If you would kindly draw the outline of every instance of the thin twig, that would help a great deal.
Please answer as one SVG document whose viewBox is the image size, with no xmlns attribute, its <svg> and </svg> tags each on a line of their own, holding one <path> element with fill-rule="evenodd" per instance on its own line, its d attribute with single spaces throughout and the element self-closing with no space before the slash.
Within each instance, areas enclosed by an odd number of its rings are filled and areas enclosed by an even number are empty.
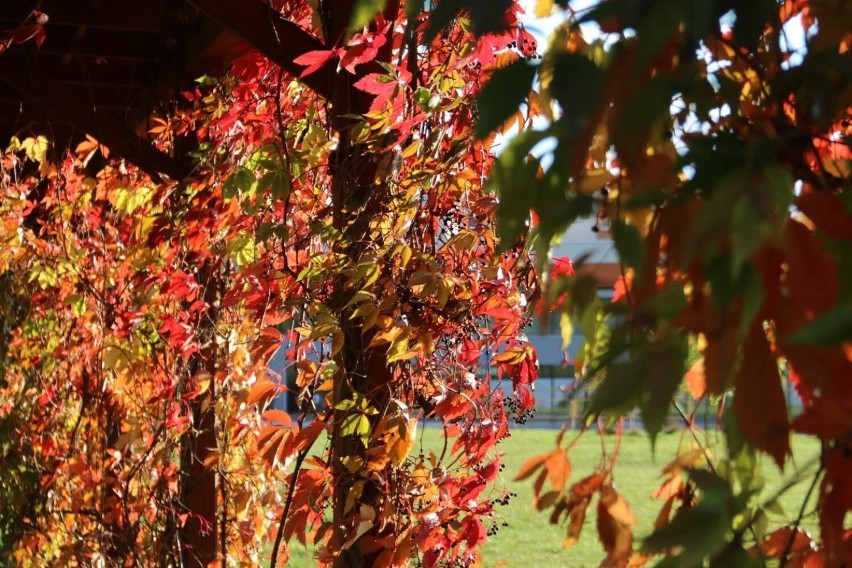
<svg viewBox="0 0 852 568">
<path fill-rule="evenodd" d="M 276 566 L 279 549 L 283 538 L 285 524 L 291 507 L 299 473 L 303 462 L 313 445 L 313 442 L 297 455 L 296 461 L 283 512 L 279 522 L 278 529 L 271 555 L 270 568 L 275 568 Z"/>
<path fill-rule="evenodd" d="M 780 561 L 779 566 L 785 566 L 795 540 L 796 533 L 804 516 L 807 504 L 810 500 L 812 494 L 823 471 L 824 463 L 820 459 L 820 466 L 817 470 L 806 494 L 802 502 L 800 509 L 785 547 Z"/>
</svg>

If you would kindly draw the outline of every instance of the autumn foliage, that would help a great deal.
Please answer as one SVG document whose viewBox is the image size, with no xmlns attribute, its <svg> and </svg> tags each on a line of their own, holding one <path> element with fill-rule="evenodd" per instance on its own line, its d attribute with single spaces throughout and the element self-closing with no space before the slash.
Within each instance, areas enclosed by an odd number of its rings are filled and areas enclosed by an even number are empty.
<svg viewBox="0 0 852 568">
<path fill-rule="evenodd" d="M 489 140 L 474 143 L 475 97 L 492 70 L 522 57 L 516 5 L 476 35 L 467 16 L 432 30 L 429 15 L 391 3 L 340 37 L 295 59 L 302 79 L 243 47 L 223 77 L 206 79 L 185 93 L 170 115 L 152 117 L 150 132 L 163 152 L 176 152 L 176 139 L 195 141 L 193 172 L 184 180 L 154 180 L 89 137 L 74 148 L 56 148 L 47 137 L 22 132 L 3 155 L 0 209 L 2 341 L 0 396 L 2 543 L 15 565 L 255 565 L 268 562 L 286 564 L 289 542 L 312 543 L 320 565 L 404 566 L 417 557 L 425 566 L 475 564 L 499 490 L 483 492 L 497 480 L 500 462 L 496 447 L 513 415 L 523 417 L 534 407 L 535 352 L 520 333 L 538 281 L 518 242 L 498 251 L 494 215 L 497 199 L 483 187 L 493 160 Z M 360 13 L 320 14 L 307 2 L 282 2 L 279 15 L 325 42 L 323 34 Z M 424 417 L 443 422 L 448 447 L 436 454 L 414 449 Z M 499 352 L 503 389 L 493 389 L 485 360 Z M 292 415 L 268 405 L 284 391 L 300 410 Z M 280 347 L 286 369 L 267 370 L 268 360 Z"/>
<path fill-rule="evenodd" d="M 14 565 L 250 565 L 287 563 L 290 543 L 309 544 L 321 566 L 476 566 L 501 499 L 499 441 L 534 410 L 537 357 L 523 330 L 534 312 L 556 311 L 567 340 L 575 328 L 585 335 L 575 391 L 589 390 L 586 430 L 559 434 L 554 449 L 528 460 L 516 477 L 533 481 L 537 508 L 566 526 L 566 547 L 580 539 L 588 516 L 606 552 L 604 566 L 725 565 L 841 566 L 852 558 L 852 535 L 845 518 L 852 507 L 852 413 L 849 261 L 852 220 L 849 193 L 852 16 L 846 3 L 828 1 L 602 1 L 576 12 L 564 1 L 537 0 L 534 13 L 563 15 L 541 57 L 515 2 L 292 1 L 263 4 L 263 13 L 288 25 L 297 56 L 278 64 L 245 45 L 233 54 L 225 74 L 200 79 L 167 114 L 151 117 L 148 133 L 162 152 L 175 155 L 191 144 L 192 171 L 184 180 L 150 175 L 88 135 L 74 148 L 57 147 L 40 132 L 20 131 L 3 154 L 0 190 L 0 545 Z M 674 410 L 695 443 L 670 460 L 652 497 L 663 503 L 650 536 L 639 541 L 633 510 L 618 491 L 620 417 L 636 408 L 653 442 Z M 772 500 L 760 495 L 759 454 L 789 469 L 793 433 L 817 437 L 822 449 L 819 464 L 795 464 L 791 479 L 810 483 L 818 502 L 819 536 L 800 530 L 805 507 L 789 525 L 766 534 Z M 549 246 L 574 220 L 590 215 L 606 221 L 623 267 L 612 304 L 602 303 L 582 259 L 548 261 Z M 702 448 L 692 417 L 672 401 L 680 388 L 714 408 L 726 442 L 721 456 Z M 611 427 L 617 434 L 594 472 L 572 472 L 570 453 L 576 436 Z M 0 55 L 25 41 L 43 41 L 47 19 L 41 13 L 0 41 Z M 446 437 L 442 451 L 423 452 L 417 440 L 423 419 L 437 420 Z M 781 381 L 792 381 L 804 407 L 793 416 Z M 269 406 L 283 392 L 297 403 L 293 414 Z M 786 37 L 793 24 L 805 32 L 798 53 Z M 285 368 L 269 370 L 268 361 L 280 349 Z"/>
</svg>

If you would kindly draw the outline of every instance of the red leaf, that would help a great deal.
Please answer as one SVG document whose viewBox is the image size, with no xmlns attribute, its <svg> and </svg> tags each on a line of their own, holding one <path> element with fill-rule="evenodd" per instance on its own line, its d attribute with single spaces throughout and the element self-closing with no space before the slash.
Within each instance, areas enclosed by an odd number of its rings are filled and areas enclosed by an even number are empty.
<svg viewBox="0 0 852 568">
<path fill-rule="evenodd" d="M 783 467 L 786 455 L 790 452 L 789 425 L 786 402 L 776 361 L 771 353 L 769 344 L 761 327 L 755 325 L 743 349 L 743 360 L 734 378 L 735 391 L 733 409 L 740 422 L 741 429 L 746 439 L 757 448 L 766 452 L 774 458 L 779 467 Z"/>
<path fill-rule="evenodd" d="M 789 526 L 784 526 L 776 530 L 766 538 L 760 546 L 760 552 L 765 556 L 771 558 L 780 558 L 789 547 L 788 553 L 794 556 L 804 551 L 810 550 L 812 541 L 807 533 L 799 529 L 794 529 Z"/>
<path fill-rule="evenodd" d="M 300 78 L 303 78 L 319 70 L 338 53 L 334 50 L 317 50 L 313 51 L 309 51 L 292 61 L 298 65 L 306 66 L 306 69 L 300 74 Z"/>
<path fill-rule="evenodd" d="M 477 517 L 467 516 L 462 522 L 461 538 L 467 541 L 468 546 L 470 549 L 474 549 L 484 543 L 487 537 L 487 531 L 481 521 Z"/>
<path fill-rule="evenodd" d="M 796 202 L 797 208 L 820 230 L 833 239 L 844 240 L 852 240 L 852 215 L 841 200 L 835 195 L 822 191 L 808 191 L 801 194 Z"/>
<path fill-rule="evenodd" d="M 830 450 L 825 457 L 825 466 L 826 472 L 821 484 L 820 499 L 820 525 L 822 539 L 828 559 L 828 566 L 840 566 L 845 564 L 844 520 L 847 514 L 852 508 L 852 462 L 852 444 L 845 442 Z"/>
<path fill-rule="evenodd" d="M 788 221 L 786 239 L 787 249 L 787 281 L 790 292 L 790 299 L 797 305 L 808 311 L 812 310 L 817 313 L 829 310 L 836 305 L 838 290 L 838 278 L 836 262 L 825 250 L 818 237 L 803 224 L 795 221 Z"/>
</svg>

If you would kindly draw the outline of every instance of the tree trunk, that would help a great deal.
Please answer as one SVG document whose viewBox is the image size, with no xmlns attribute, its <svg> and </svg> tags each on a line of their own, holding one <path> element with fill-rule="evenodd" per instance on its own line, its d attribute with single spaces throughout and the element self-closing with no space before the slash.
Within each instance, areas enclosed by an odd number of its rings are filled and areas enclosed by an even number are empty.
<svg viewBox="0 0 852 568">
<path fill-rule="evenodd" d="M 187 459 L 182 465 L 186 475 L 182 501 L 186 511 L 189 515 L 180 531 L 182 546 L 182 559 L 184 567 L 205 568 L 219 557 L 217 534 L 222 528 L 218 526 L 217 505 L 217 470 L 207 466 L 208 458 L 215 456 L 217 445 L 214 406 L 215 400 L 211 382 L 211 389 L 203 396 L 193 402 L 192 408 L 194 432 L 188 435 L 185 455 Z"/>
<path fill-rule="evenodd" d="M 181 490 L 182 504 L 188 516 L 179 530 L 182 564 L 186 568 L 206 568 L 220 558 L 223 566 L 225 550 L 219 550 L 219 532 L 227 529 L 221 526 L 217 510 L 218 487 L 220 482 L 215 457 L 218 451 L 215 408 L 216 397 L 215 378 L 217 363 L 217 350 L 213 326 L 217 318 L 215 313 L 209 313 L 202 320 L 209 322 L 199 336 L 201 344 L 201 353 L 194 355 L 190 365 L 190 379 L 201 371 L 205 371 L 211 376 L 210 387 L 204 395 L 193 400 L 191 404 L 192 430 L 185 435 L 181 463 L 183 485 Z M 198 281 L 204 286 L 203 298 L 212 311 L 218 299 L 222 285 L 222 274 L 218 267 L 205 264 L 199 271 Z"/>
</svg>

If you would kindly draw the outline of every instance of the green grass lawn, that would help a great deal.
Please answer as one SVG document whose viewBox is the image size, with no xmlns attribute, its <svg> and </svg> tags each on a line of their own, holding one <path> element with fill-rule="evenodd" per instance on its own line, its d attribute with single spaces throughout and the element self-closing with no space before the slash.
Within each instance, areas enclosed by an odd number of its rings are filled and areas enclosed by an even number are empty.
<svg viewBox="0 0 852 568">
<path fill-rule="evenodd" d="M 594 501 L 587 516 L 583 534 L 578 544 L 567 550 L 562 547 L 566 527 L 549 525 L 547 512 L 537 513 L 532 505 L 532 478 L 518 483 L 511 480 L 527 458 L 553 449 L 557 431 L 516 425 L 512 437 L 499 444 L 499 451 L 504 452 L 504 480 L 508 490 L 517 494 L 508 505 L 497 509 L 509 526 L 501 527 L 497 535 L 490 538 L 483 549 L 484 565 L 488 567 L 587 567 L 598 566 L 604 554 L 597 538 L 595 527 Z M 689 436 L 677 432 L 659 435 L 654 454 L 645 434 L 628 434 L 624 436 L 614 476 L 616 490 L 624 496 L 632 508 L 638 524 L 634 531 L 638 538 L 649 534 L 663 502 L 650 499 L 651 492 L 661 483 L 660 471 L 676 454 L 681 444 L 690 444 Z M 767 485 L 761 494 L 762 500 L 768 499 L 785 482 L 795 477 L 796 469 L 803 467 L 818 454 L 818 444 L 799 436 L 793 440 L 796 463 L 788 462 L 783 475 L 769 459 L 761 462 Z M 593 431 L 584 435 L 571 450 L 572 473 L 569 484 L 594 472 L 601 458 L 601 438 Z M 812 478 L 810 474 L 781 497 L 784 515 L 770 520 L 776 525 L 796 518 Z M 440 429 L 427 427 L 421 434 L 425 450 L 440 447 Z M 314 565 L 296 542 L 290 565 L 299 567 Z M 608 435 L 602 442 L 609 452 L 613 448 L 614 437 Z M 721 443 L 721 435 L 710 433 L 705 443 Z M 812 516 L 803 523 L 803 528 L 811 530 L 816 526 Z M 566 443 L 576 434 L 568 432 L 565 437 Z M 806 509 L 811 512 L 814 506 L 811 502 Z"/>
<path fill-rule="evenodd" d="M 501 444 L 501 451 L 505 452 L 507 487 L 518 496 L 500 511 L 509 523 L 483 547 L 485 566 L 535 567 L 540 566 L 566 566 L 575 567 L 598 566 L 605 553 L 598 541 L 594 521 L 594 510 L 590 508 L 580 542 L 566 551 L 562 546 L 566 525 L 553 526 L 548 523 L 548 513 L 537 513 L 532 506 L 532 478 L 519 482 L 510 481 L 526 458 L 554 448 L 555 431 L 520 427 L 513 430 L 513 436 Z M 638 524 L 633 533 L 639 537 L 649 534 L 663 501 L 650 499 L 651 493 L 661 482 L 660 471 L 676 454 L 681 443 L 689 444 L 689 439 L 677 432 L 658 436 L 654 454 L 646 434 L 628 434 L 624 436 L 614 476 L 616 490 L 624 496 L 632 508 Z M 571 483 L 594 472 L 601 458 L 601 438 L 595 433 L 586 433 L 569 453 L 572 465 Z M 784 495 L 780 500 L 786 517 L 792 520 L 797 516 L 812 477 L 808 477 Z M 767 485 L 761 495 L 768 497 L 786 480 L 794 476 L 795 468 L 789 462 L 783 475 L 769 459 L 762 462 Z M 794 444 L 797 466 L 802 467 L 818 454 L 818 445 L 810 440 L 796 438 Z M 612 449 L 614 437 L 608 437 L 604 442 L 608 450 Z M 803 526 L 812 530 L 814 523 L 812 518 Z M 781 525 L 782 517 L 773 521 Z M 566 442 L 573 434 L 567 432 Z"/>
</svg>

